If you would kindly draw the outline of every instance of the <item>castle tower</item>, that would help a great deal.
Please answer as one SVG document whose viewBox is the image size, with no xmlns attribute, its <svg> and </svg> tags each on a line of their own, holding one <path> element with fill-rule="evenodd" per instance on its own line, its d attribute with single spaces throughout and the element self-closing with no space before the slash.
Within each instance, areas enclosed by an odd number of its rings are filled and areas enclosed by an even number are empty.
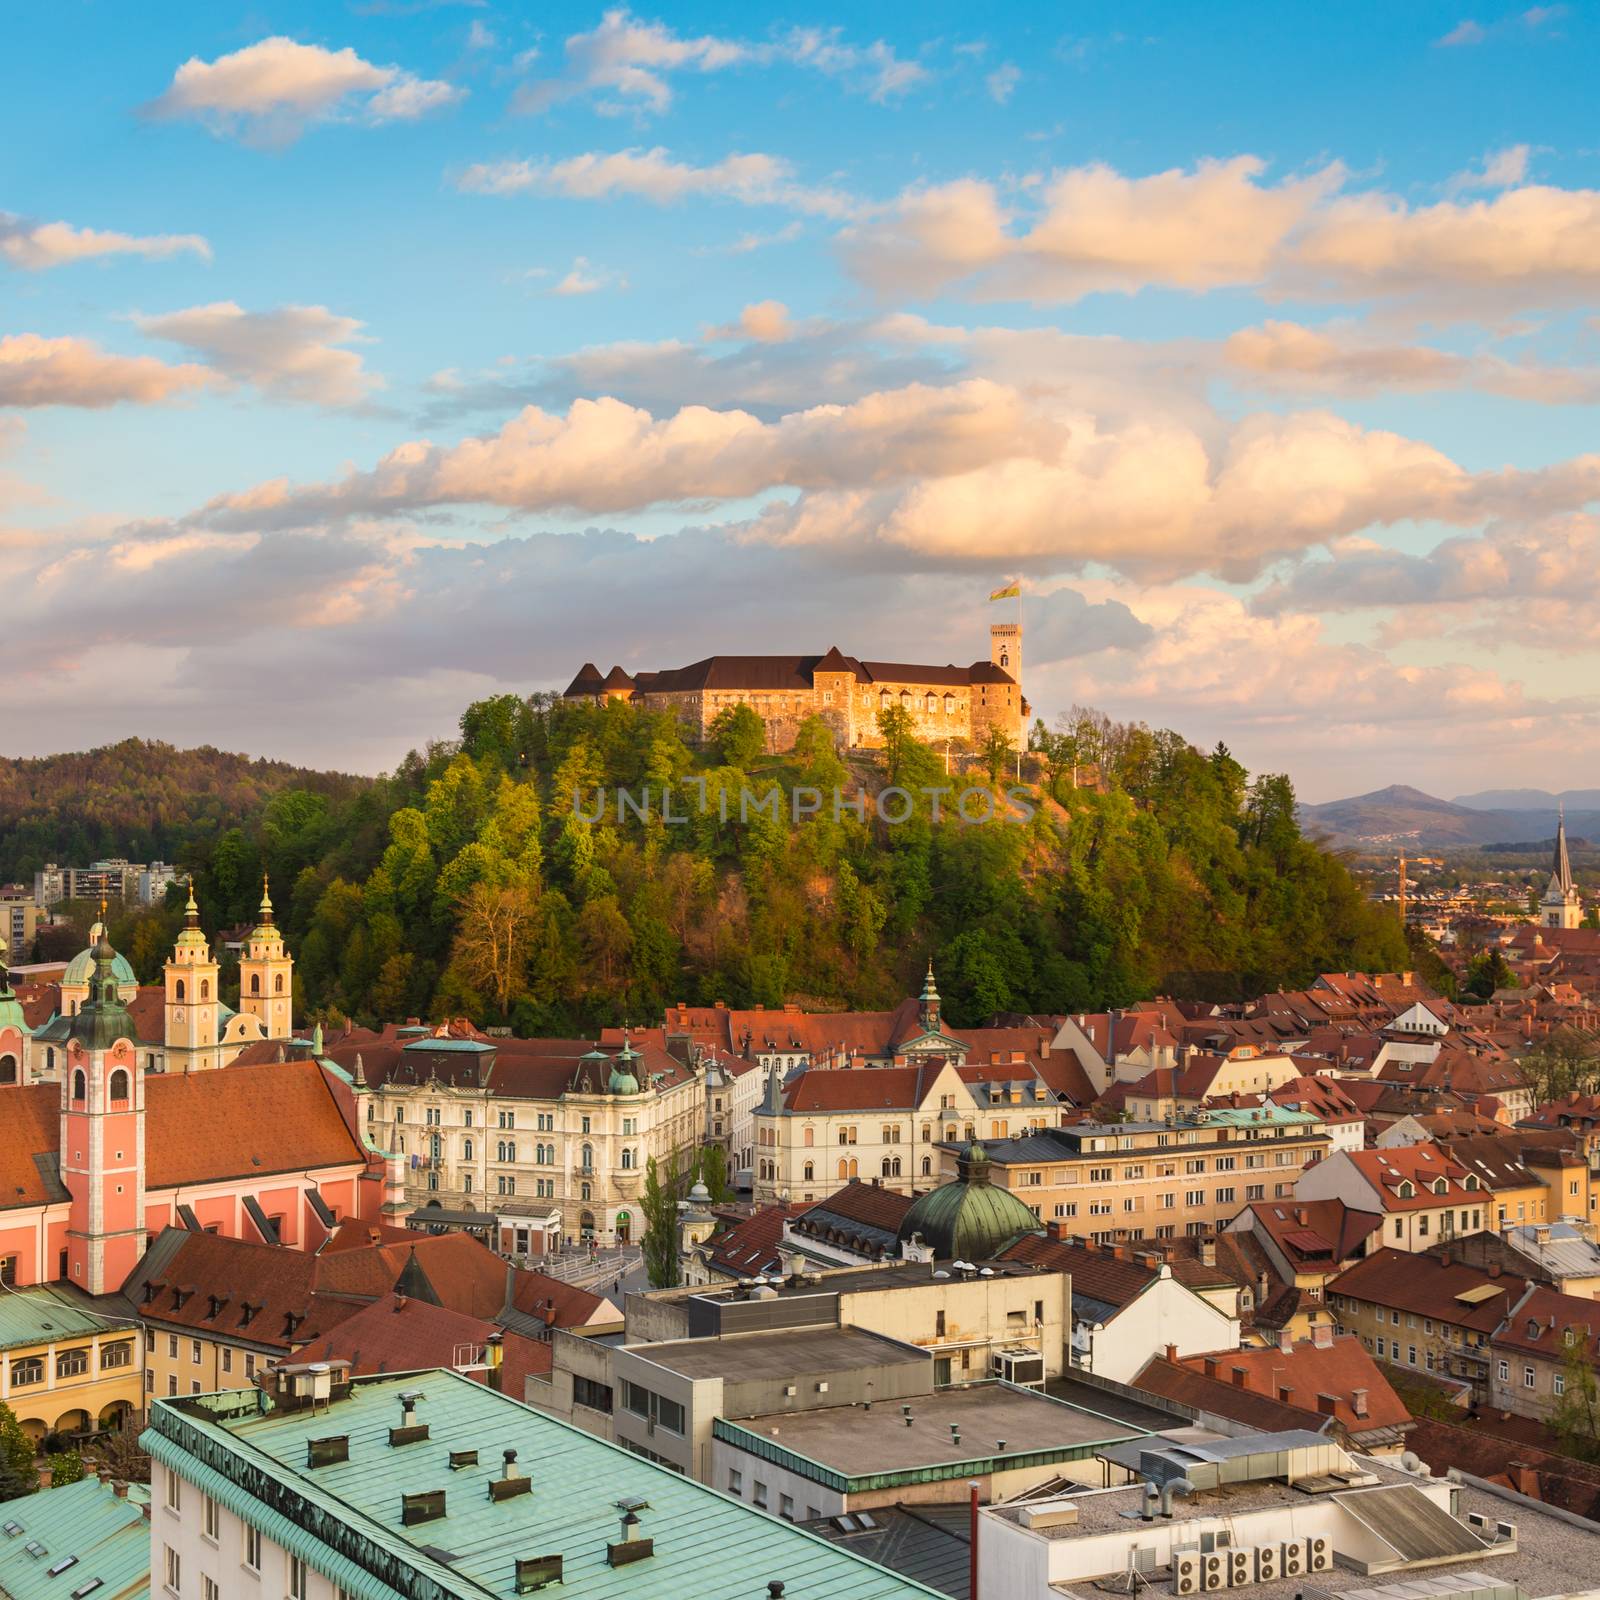
<svg viewBox="0 0 1600 1600">
<path fill-rule="evenodd" d="M 220 1027 L 219 969 L 199 924 L 199 915 L 191 879 L 184 926 L 164 970 L 165 995 L 164 1032 L 167 1071 L 186 1072 L 220 1067 L 221 1061 L 218 1045 Z"/>
<path fill-rule="evenodd" d="M 70 1197 L 67 1237 L 67 1280 L 92 1296 L 117 1291 L 145 1249 L 144 1128 L 144 1075 L 136 1047 L 136 1027 L 121 997 L 114 967 L 115 955 L 102 926 L 93 954 L 89 995 L 72 1020 L 60 1090 L 60 1175 Z"/>
<path fill-rule="evenodd" d="M 266 1038 L 286 1040 L 293 1037 L 292 959 L 285 948 L 281 931 L 275 925 L 268 881 L 265 877 L 257 924 L 248 936 L 244 953 L 240 961 L 240 1011 L 258 1018 Z"/>
<path fill-rule="evenodd" d="M 1552 876 L 1539 905 L 1539 926 L 1560 929 L 1575 929 L 1581 924 L 1583 913 L 1581 899 L 1573 881 L 1565 831 L 1564 806 L 1560 810 L 1554 851 Z"/>
<path fill-rule="evenodd" d="M 1023 652 L 1022 623 L 1016 622 L 991 624 L 991 663 L 1009 674 L 1020 687 L 1022 680 Z"/>
</svg>

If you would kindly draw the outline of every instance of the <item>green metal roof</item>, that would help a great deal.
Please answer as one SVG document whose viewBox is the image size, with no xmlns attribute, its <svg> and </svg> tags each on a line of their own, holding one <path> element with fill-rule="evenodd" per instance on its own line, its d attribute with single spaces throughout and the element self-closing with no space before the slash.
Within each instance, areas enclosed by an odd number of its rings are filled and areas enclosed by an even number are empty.
<svg viewBox="0 0 1600 1600">
<path fill-rule="evenodd" d="M 1261 1106 L 1250 1108 L 1206 1108 L 1203 1119 L 1191 1118 L 1184 1125 L 1207 1124 L 1239 1127 L 1310 1124 L 1319 1120 L 1314 1114 L 1289 1109 L 1269 1102 Z"/>
<path fill-rule="evenodd" d="M 0 1293 L 0 1348 L 9 1348 L 119 1331 L 120 1326 L 81 1307 L 53 1288 L 41 1286 Z M 130 1326 L 125 1330 L 131 1338 L 138 1331 Z"/>
<path fill-rule="evenodd" d="M 362 1600 L 481 1600 L 515 1596 L 515 1560 L 559 1553 L 564 1557 L 563 1600 L 762 1600 L 771 1579 L 782 1580 L 788 1600 L 921 1600 L 936 1594 L 812 1535 L 448 1370 L 357 1380 L 346 1396 L 318 1409 L 281 1410 L 250 1391 L 156 1402 L 142 1443 L 157 1460 L 175 1469 Z M 617 1541 L 622 1499 L 640 1500 L 638 1536 L 655 1541 L 652 1556 L 615 1569 L 606 1562 L 606 1544 Z M 488 1497 L 506 1449 L 515 1449 L 532 1493 L 495 1503 Z M 401 1495 L 436 1490 L 446 1494 L 446 1516 L 407 1528 L 402 1523 Z M 431 1428 L 428 1440 L 391 1448 L 388 1431 L 401 1423 L 400 1393 L 421 1391 L 415 1421 Z M 312 1469 L 307 1467 L 308 1441 L 341 1434 L 348 1437 L 349 1460 Z M 451 1472 L 448 1453 L 474 1449 L 479 1463 Z"/>
<path fill-rule="evenodd" d="M 60 981 L 68 987 L 88 983 L 93 974 L 94 964 L 94 949 L 101 924 L 96 923 L 91 931 L 91 944 L 71 958 Z M 115 953 L 111 967 L 112 975 L 119 985 L 136 985 L 137 979 L 133 967 L 121 953 Z"/>
<path fill-rule="evenodd" d="M 976 1141 L 958 1159 L 959 1177 L 919 1197 L 901 1220 L 896 1236 L 903 1242 L 918 1234 L 940 1259 L 984 1260 L 992 1258 L 1017 1235 L 1038 1229 L 1039 1222 L 1027 1205 L 1011 1192 L 989 1183 L 987 1154 Z"/>
<path fill-rule="evenodd" d="M 79 1482 L 0 1504 L 0 1594 L 15 1600 L 61 1600 L 96 1577 L 104 1585 L 94 1591 L 94 1600 L 147 1600 L 150 1595 L 150 1527 L 142 1510 L 150 1492 L 142 1485 L 130 1485 L 128 1499 L 119 1498 L 108 1483 L 90 1477 Z M 51 1577 L 50 1568 L 75 1555 L 76 1563 Z M 29 1553 L 30 1544 L 44 1553 Z"/>
</svg>

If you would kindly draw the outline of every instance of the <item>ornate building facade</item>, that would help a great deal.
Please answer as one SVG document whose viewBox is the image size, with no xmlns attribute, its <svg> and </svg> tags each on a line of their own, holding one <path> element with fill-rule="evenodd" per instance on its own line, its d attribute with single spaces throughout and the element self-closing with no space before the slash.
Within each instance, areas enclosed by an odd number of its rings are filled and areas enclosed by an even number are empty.
<svg viewBox="0 0 1600 1600">
<path fill-rule="evenodd" d="M 748 705 L 767 725 L 769 749 L 790 749 L 801 721 L 819 715 L 829 724 L 840 747 L 881 745 L 878 715 L 893 706 L 910 713 L 918 737 L 931 742 L 954 740 L 981 742 L 992 728 L 1000 728 L 1018 751 L 1023 747 L 1030 708 L 1022 693 L 1022 624 L 1006 623 L 991 626 L 991 658 L 964 666 L 935 666 L 860 660 L 832 647 L 822 656 L 710 656 L 683 668 L 629 674 L 618 665 L 603 677 L 592 663 L 586 663 L 564 693 L 567 699 L 599 703 L 617 700 L 676 715 L 693 741 L 703 740 L 719 711 Z"/>
</svg>

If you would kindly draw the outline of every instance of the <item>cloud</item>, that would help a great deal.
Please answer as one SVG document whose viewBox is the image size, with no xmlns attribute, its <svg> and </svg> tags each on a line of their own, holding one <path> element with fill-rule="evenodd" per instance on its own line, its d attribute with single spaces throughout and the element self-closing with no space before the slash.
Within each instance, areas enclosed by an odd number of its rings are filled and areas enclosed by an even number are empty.
<svg viewBox="0 0 1600 1600">
<path fill-rule="evenodd" d="M 627 288 L 627 277 L 608 269 L 594 267 L 585 256 L 577 256 L 568 272 L 549 291 L 556 296 L 582 296 L 610 288 Z"/>
<path fill-rule="evenodd" d="M 864 47 L 843 43 L 840 29 L 794 28 L 786 37 L 779 51 L 784 58 L 863 88 L 872 100 L 883 103 L 902 96 L 929 80 L 928 71 L 918 63 L 899 58 L 892 47 L 880 40 Z"/>
<path fill-rule="evenodd" d="M 565 44 L 566 70 L 563 76 L 522 85 L 512 98 L 513 111 L 538 114 L 563 101 L 594 92 L 612 93 L 630 108 L 654 112 L 666 111 L 673 96 L 664 74 L 674 71 L 716 72 L 750 59 L 746 45 L 708 35 L 692 38 L 681 37 L 662 23 L 640 21 L 623 8 L 607 11 L 594 31 L 570 35 Z"/>
<path fill-rule="evenodd" d="M 457 188 L 470 193 L 506 195 L 528 192 L 582 199 L 609 199 L 623 194 L 665 206 L 693 197 L 723 198 L 747 205 L 772 205 L 830 217 L 846 217 L 855 205 L 848 197 L 831 190 L 811 188 L 795 183 L 789 161 L 761 153 L 733 154 L 710 166 L 694 166 L 673 160 L 667 151 L 658 147 L 605 153 L 591 152 L 558 161 L 509 160 L 471 165 L 457 179 Z"/>
<path fill-rule="evenodd" d="M 1487 31 L 1480 23 L 1471 19 L 1464 19 L 1447 33 L 1435 41 L 1437 47 L 1452 48 L 1481 44 L 1487 36 Z"/>
<path fill-rule="evenodd" d="M 144 109 L 154 119 L 197 119 L 217 134 L 239 134 L 249 142 L 272 146 L 294 142 L 311 124 L 344 114 L 372 123 L 414 120 L 463 98 L 466 91 L 440 81 L 420 79 L 398 67 L 370 64 L 349 47 L 333 50 L 275 35 L 209 62 L 193 56 L 178 68 L 167 91 Z"/>
<path fill-rule="evenodd" d="M 1415 206 L 1381 190 L 1342 193 L 1347 174 L 1337 164 L 1274 184 L 1263 180 L 1264 164 L 1252 155 L 1200 162 L 1195 168 L 1131 178 L 1100 164 L 1068 169 L 1004 202 L 995 184 L 970 178 L 910 190 L 843 229 L 839 241 L 845 264 L 860 280 L 883 295 L 929 295 L 958 288 L 974 298 L 1069 303 L 1091 293 L 1163 288 L 1199 293 L 1229 287 L 1256 287 L 1266 294 L 1388 301 L 1436 316 L 1474 317 L 1531 305 L 1585 301 L 1600 294 L 1600 191 L 1518 183 L 1527 152 L 1516 146 L 1495 156 L 1470 180 L 1483 188 L 1510 182 L 1491 197 Z"/>
<path fill-rule="evenodd" d="M 641 20 L 623 7 L 606 12 L 594 30 L 569 36 L 565 42 L 565 69 L 560 75 L 523 84 L 512 98 L 513 111 L 538 114 L 576 98 L 598 96 L 596 109 L 606 113 L 661 114 L 672 105 L 671 73 L 713 73 L 740 66 L 786 64 L 817 71 L 882 103 L 901 97 L 929 77 L 922 65 L 903 59 L 882 39 L 863 46 L 844 41 L 841 29 L 796 27 L 771 42 L 748 42 L 713 35 L 683 36 L 661 22 Z"/>
<path fill-rule="evenodd" d="M 1142 178 L 1127 178 L 1101 163 L 1060 172 L 1044 186 L 1042 206 L 1021 234 L 1008 231 L 1013 219 L 991 184 L 969 179 L 907 192 L 884 214 L 845 230 L 842 241 L 846 262 L 866 283 L 885 293 L 906 285 L 925 294 L 959 283 L 979 297 L 1071 302 L 1093 292 L 1132 292 L 1154 285 L 1197 291 L 1260 282 L 1269 275 L 1284 241 L 1343 176 L 1338 167 L 1271 186 L 1259 181 L 1265 165 L 1256 157 L 1240 156 L 1224 161 L 1203 161 L 1192 171 L 1171 170 Z"/>
<path fill-rule="evenodd" d="M 798 330 L 790 319 L 788 309 L 782 302 L 770 299 L 746 305 L 735 323 L 709 330 L 708 337 L 712 339 L 724 339 L 744 338 L 760 343 L 781 343 L 792 339 Z"/>
<path fill-rule="evenodd" d="M 43 270 L 86 259 L 115 255 L 133 255 L 149 259 L 162 259 L 189 252 L 209 261 L 212 257 L 208 241 L 196 234 L 140 236 L 76 227 L 64 222 L 39 223 L 0 211 L 0 260 L 26 270 Z"/>
<path fill-rule="evenodd" d="M 1528 144 L 1520 144 L 1485 154 L 1480 168 L 1467 170 L 1455 175 L 1446 182 L 1445 191 L 1448 196 L 1474 189 L 1502 189 L 1522 184 L 1526 177 L 1531 150 Z"/>
<path fill-rule="evenodd" d="M 336 406 L 359 405 L 382 381 L 365 369 L 359 353 L 338 347 L 358 338 L 362 323 L 319 306 L 290 305 L 263 312 L 249 312 L 229 300 L 154 316 L 137 315 L 133 321 L 146 335 L 178 344 L 202 357 L 215 371 L 236 382 L 253 384 L 266 397 L 289 402 Z"/>
<path fill-rule="evenodd" d="M 771 245 L 792 242 L 802 236 L 805 226 L 797 220 L 769 233 L 745 232 L 727 247 L 725 253 L 732 255 L 748 254 Z"/>
<path fill-rule="evenodd" d="M 1005 63 L 985 76 L 985 86 L 991 98 L 998 104 L 1004 105 L 1008 103 L 1021 77 L 1021 72 L 1014 64 Z"/>
<path fill-rule="evenodd" d="M 90 341 L 78 338 L 44 338 L 31 334 L 0 336 L 0 406 L 20 407 L 67 406 L 97 409 L 120 403 L 152 404 L 204 389 L 215 381 L 213 374 L 197 365 L 170 366 L 149 356 L 126 357 L 106 353 Z"/>
<path fill-rule="evenodd" d="M 1600 369 L 1551 367 L 1531 361 L 1513 362 L 1492 354 L 1462 355 L 1426 346 L 1378 343 L 1362 338 L 1349 328 L 1315 329 L 1291 322 L 1272 321 L 1231 334 L 1223 346 L 1224 358 L 1238 377 L 1259 387 L 1285 392 L 1357 395 L 1408 390 L 1417 392 L 1473 389 L 1509 398 L 1547 404 L 1591 404 L 1600 402 Z"/>
</svg>

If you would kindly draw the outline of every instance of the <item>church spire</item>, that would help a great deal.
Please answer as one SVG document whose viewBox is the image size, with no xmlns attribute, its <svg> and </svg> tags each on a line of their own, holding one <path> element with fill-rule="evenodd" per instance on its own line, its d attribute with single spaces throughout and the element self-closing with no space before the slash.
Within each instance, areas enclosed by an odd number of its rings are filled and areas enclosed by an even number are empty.
<svg viewBox="0 0 1600 1600">
<path fill-rule="evenodd" d="M 273 907 L 270 897 L 268 876 L 263 874 L 263 892 L 258 911 L 259 924 L 263 927 L 271 927 L 273 923 Z"/>
<path fill-rule="evenodd" d="M 941 1003 L 935 980 L 933 962 L 930 956 L 919 1004 L 919 1021 L 924 1033 L 933 1033 L 939 1031 Z"/>
<path fill-rule="evenodd" d="M 1554 882 L 1564 895 L 1570 893 L 1574 887 L 1573 882 L 1564 819 L 1564 801 L 1558 807 L 1558 827 L 1556 836 L 1553 865 L 1553 876 Z"/>
</svg>

